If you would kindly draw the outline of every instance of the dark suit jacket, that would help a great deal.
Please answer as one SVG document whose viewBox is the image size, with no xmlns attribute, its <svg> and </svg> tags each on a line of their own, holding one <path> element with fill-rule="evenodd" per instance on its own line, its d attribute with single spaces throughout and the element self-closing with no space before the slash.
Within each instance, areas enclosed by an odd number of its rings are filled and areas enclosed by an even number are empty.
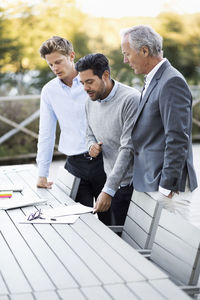
<svg viewBox="0 0 200 300">
<path fill-rule="evenodd" d="M 184 191 L 187 175 L 189 178 L 190 189 L 193 190 L 197 187 L 197 181 L 193 165 L 192 142 L 191 138 L 192 124 L 192 97 L 188 86 L 184 78 L 167 60 L 163 63 L 154 76 L 148 87 L 144 96 L 139 106 L 132 133 L 132 139 L 134 147 L 134 162 L 133 181 L 134 187 L 137 191 L 146 192 L 157 191 L 159 186 L 174 191 Z"/>
</svg>

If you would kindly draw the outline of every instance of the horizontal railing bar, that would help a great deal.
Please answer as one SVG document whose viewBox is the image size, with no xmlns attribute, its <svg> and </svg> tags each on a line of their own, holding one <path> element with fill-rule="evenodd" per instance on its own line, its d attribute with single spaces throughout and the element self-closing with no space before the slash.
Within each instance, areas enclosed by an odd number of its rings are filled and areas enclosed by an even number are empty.
<svg viewBox="0 0 200 300">
<path fill-rule="evenodd" d="M 18 96 L 4 96 L 0 97 L 0 101 L 14 101 L 29 100 L 38 100 L 40 99 L 40 95 L 20 95 Z"/>
</svg>

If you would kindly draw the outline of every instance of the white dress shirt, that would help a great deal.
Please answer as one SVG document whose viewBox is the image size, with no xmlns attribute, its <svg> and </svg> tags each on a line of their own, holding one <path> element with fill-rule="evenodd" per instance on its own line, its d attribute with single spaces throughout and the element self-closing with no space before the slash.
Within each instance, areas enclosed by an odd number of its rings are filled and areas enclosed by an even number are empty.
<svg viewBox="0 0 200 300">
<path fill-rule="evenodd" d="M 148 87 L 155 74 L 161 66 L 166 60 L 166 58 L 164 58 L 145 76 L 145 87 L 143 91 L 143 97 L 144 95 L 145 94 Z"/>
<path fill-rule="evenodd" d="M 80 82 L 79 76 L 74 78 L 72 86 L 70 87 L 66 85 L 59 79 L 57 77 L 48 82 L 43 88 L 41 93 L 40 114 L 40 124 L 38 144 L 37 161 L 39 172 L 39 176 L 47 177 L 49 173 L 49 169 L 52 159 L 55 142 L 57 120 L 61 131 L 59 141 L 59 151 L 67 155 L 75 155 L 83 153 L 87 151 L 86 138 L 86 126 L 85 103 L 88 96 Z"/>
</svg>

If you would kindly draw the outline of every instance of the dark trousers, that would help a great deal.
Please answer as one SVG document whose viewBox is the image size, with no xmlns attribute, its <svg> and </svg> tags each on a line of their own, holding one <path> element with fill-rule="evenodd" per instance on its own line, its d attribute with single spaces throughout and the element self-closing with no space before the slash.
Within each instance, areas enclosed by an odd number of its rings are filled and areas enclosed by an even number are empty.
<svg viewBox="0 0 200 300">
<path fill-rule="evenodd" d="M 133 186 L 132 184 L 124 187 L 120 187 L 115 194 L 112 200 L 111 209 L 114 215 L 114 221 L 115 225 L 124 225 L 125 220 L 128 210 L 132 195 L 133 191 Z"/>
<path fill-rule="evenodd" d="M 106 175 L 104 171 L 102 153 L 98 157 L 91 159 L 87 156 L 82 155 L 68 156 L 66 161 L 65 168 L 72 174 L 77 177 L 81 179 L 77 195 L 75 201 L 83 204 L 84 205 L 93 207 L 94 197 L 96 201 L 98 196 L 101 192 L 104 186 L 106 179 Z M 112 225 L 111 211 L 110 209 L 106 212 L 98 213 L 98 217 L 104 224 L 108 225 Z"/>
</svg>

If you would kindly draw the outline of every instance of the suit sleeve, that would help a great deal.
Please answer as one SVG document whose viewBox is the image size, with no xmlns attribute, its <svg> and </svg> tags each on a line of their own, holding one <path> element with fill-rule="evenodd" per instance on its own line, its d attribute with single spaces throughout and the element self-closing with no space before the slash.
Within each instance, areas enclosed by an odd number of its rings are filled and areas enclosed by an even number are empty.
<svg viewBox="0 0 200 300">
<path fill-rule="evenodd" d="M 160 184 L 161 187 L 174 191 L 179 191 L 180 180 L 187 156 L 188 150 L 188 145 L 190 137 L 191 131 L 191 121 L 192 101 L 192 97 L 189 89 L 184 79 L 180 77 L 176 77 L 169 80 L 164 86 L 161 91 L 160 96 L 161 101 L 159 101 L 161 116 L 163 123 L 164 130 L 165 136 L 165 142 L 164 161 L 161 175 Z"/>
</svg>

